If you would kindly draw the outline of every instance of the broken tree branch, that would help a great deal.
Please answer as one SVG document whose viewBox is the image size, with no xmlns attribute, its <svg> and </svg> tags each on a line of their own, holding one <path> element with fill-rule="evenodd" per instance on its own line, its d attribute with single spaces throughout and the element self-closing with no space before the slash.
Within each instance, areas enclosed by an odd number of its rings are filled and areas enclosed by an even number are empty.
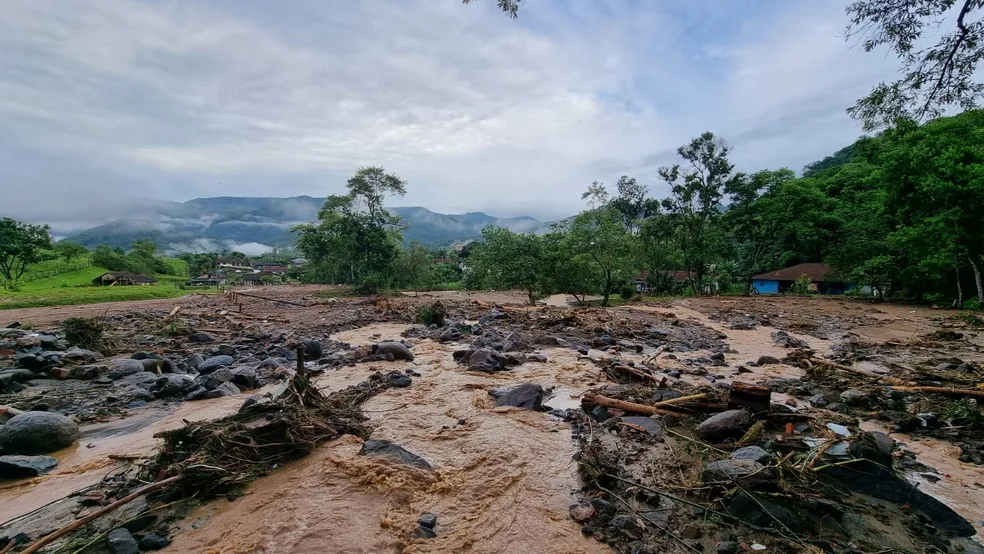
<svg viewBox="0 0 984 554">
<path fill-rule="evenodd" d="M 960 397 L 967 396 L 977 398 L 984 399 L 984 390 L 964 389 L 959 389 L 952 387 L 928 386 L 892 386 L 888 389 L 899 391 L 908 392 L 917 392 L 934 393 Z"/>
<path fill-rule="evenodd" d="M 87 516 L 76 520 L 31 544 L 20 554 L 31 554 L 38 551 L 55 540 L 120 507 L 143 495 L 176 482 L 183 478 L 183 475 L 176 475 L 143 487 L 121 499 L 109 504 Z"/>
<path fill-rule="evenodd" d="M 289 301 L 285 300 L 266 297 L 258 295 L 245 293 L 236 291 L 236 296 L 241 296 L 282 303 L 295 306 L 302 307 L 308 307 L 308 305 Z"/>
<path fill-rule="evenodd" d="M 654 406 L 635 403 L 611 398 L 601 395 L 588 392 L 582 396 L 582 402 L 618 409 L 627 412 L 651 415 L 661 414 L 662 415 L 682 415 L 679 411 L 661 408 Z"/>
<path fill-rule="evenodd" d="M 810 358 L 806 360 L 814 365 L 821 365 L 830 368 L 865 376 L 871 378 L 893 385 L 907 385 L 911 383 L 896 378 L 841 364 L 818 358 Z"/>
</svg>

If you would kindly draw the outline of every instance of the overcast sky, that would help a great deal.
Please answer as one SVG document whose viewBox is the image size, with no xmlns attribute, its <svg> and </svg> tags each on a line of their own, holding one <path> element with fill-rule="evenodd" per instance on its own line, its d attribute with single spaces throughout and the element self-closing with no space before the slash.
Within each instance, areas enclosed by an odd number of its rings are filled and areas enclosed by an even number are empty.
<svg viewBox="0 0 984 554">
<path fill-rule="evenodd" d="M 409 181 L 407 196 L 390 205 L 419 205 L 441 212 L 484 211 L 497 216 L 530 215 L 545 219 L 567 216 L 581 209 L 580 194 L 593 179 L 613 183 L 621 173 L 636 176 L 656 197 L 665 193 L 655 168 L 674 161 L 674 148 L 707 129 L 731 142 L 737 170 L 787 167 L 797 170 L 855 140 L 861 129 L 843 111 L 875 84 L 894 75 L 895 61 L 880 54 L 865 54 L 842 39 L 846 20 L 842 1 L 790 0 L 526 0 L 515 22 L 497 11 L 492 0 L 463 5 L 459 0 L 192 0 L 3 0 L 0 19 L 0 214 L 74 227 L 134 213 L 130 202 L 140 199 L 183 200 L 206 196 L 322 196 L 341 191 L 346 177 L 363 165 L 381 165 Z"/>
</svg>

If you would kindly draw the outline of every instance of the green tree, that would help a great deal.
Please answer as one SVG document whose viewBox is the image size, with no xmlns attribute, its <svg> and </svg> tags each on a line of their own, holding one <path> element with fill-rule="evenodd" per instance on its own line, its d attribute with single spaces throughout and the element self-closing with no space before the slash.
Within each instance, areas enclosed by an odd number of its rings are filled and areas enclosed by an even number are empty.
<svg viewBox="0 0 984 554">
<path fill-rule="evenodd" d="M 489 226 L 482 230 L 483 242 L 480 247 L 473 250 L 469 260 L 475 280 L 484 287 L 507 289 L 517 288 L 524 291 L 531 305 L 535 305 L 537 293 L 545 287 L 545 257 L 542 238 L 532 233 L 519 234 L 502 227 Z"/>
<path fill-rule="evenodd" d="M 297 246 L 317 268 L 312 268 L 317 274 L 334 276 L 333 281 L 365 286 L 366 292 L 372 293 L 384 286 L 393 278 L 393 265 L 398 255 L 401 238 L 400 219 L 385 210 L 383 203 L 388 196 L 406 194 L 405 181 L 379 167 L 360 168 L 347 182 L 348 194 L 329 196 L 318 215 L 320 223 L 297 226 L 292 230 L 298 234 Z"/>
<path fill-rule="evenodd" d="M 573 295 L 580 304 L 584 304 L 587 295 L 597 293 L 601 288 L 592 260 L 586 253 L 579 251 L 570 231 L 573 222 L 570 220 L 553 225 L 550 232 L 543 236 L 545 264 L 545 289 L 552 293 L 561 293 Z"/>
<path fill-rule="evenodd" d="M 193 277 L 207 273 L 216 267 L 219 254 L 214 252 L 208 253 L 183 253 L 178 257 L 188 263 L 189 269 L 189 276 Z"/>
<path fill-rule="evenodd" d="M 403 250 L 398 260 L 397 265 L 401 281 L 406 284 L 415 291 L 415 295 L 432 284 L 434 276 L 434 264 L 430 251 L 420 243 L 414 242 L 411 247 Z"/>
<path fill-rule="evenodd" d="M 621 214 L 612 207 L 605 206 L 598 208 L 590 209 L 576 216 L 572 221 L 569 233 L 571 242 L 571 250 L 585 256 L 590 261 L 601 287 L 603 298 L 602 305 L 607 306 L 611 295 L 618 285 L 627 280 L 632 269 L 633 242 L 629 233 L 622 221 Z"/>
<path fill-rule="evenodd" d="M 41 260 L 45 250 L 52 247 L 48 225 L 32 225 L 9 218 L 2 218 L 0 222 L 0 272 L 7 281 L 16 281 L 23 275 L 29 265 Z"/>
<path fill-rule="evenodd" d="M 966 110 L 976 107 L 984 91 L 984 84 L 978 82 L 976 67 L 984 55 L 984 23 L 977 12 L 984 6 L 980 0 L 859 0 L 849 5 L 846 10 L 851 22 L 845 35 L 848 40 L 859 41 L 867 53 L 886 45 L 901 62 L 901 77 L 892 83 L 879 83 L 871 92 L 848 111 L 854 118 L 862 119 L 867 130 L 892 125 L 901 117 L 919 121 L 941 115 L 949 108 L 956 107 Z M 928 41 L 930 46 L 921 46 Z"/>
<path fill-rule="evenodd" d="M 63 240 L 54 244 L 53 249 L 57 256 L 64 260 L 67 265 L 74 261 L 81 258 L 88 253 L 88 249 L 81 245 L 67 240 Z"/>
<path fill-rule="evenodd" d="M 678 155 L 688 163 L 688 167 L 683 168 L 679 165 L 659 168 L 659 176 L 671 186 L 671 196 L 663 202 L 664 207 L 676 218 L 678 239 L 685 267 L 698 294 L 701 282 L 717 246 L 713 225 L 720 213 L 720 203 L 723 197 L 724 187 L 731 176 L 733 166 L 728 160 L 729 146 L 710 132 L 706 132 L 677 150 Z"/>
<path fill-rule="evenodd" d="M 496 3 L 499 9 L 513 19 L 517 19 L 518 15 L 519 5 L 524 0 L 496 0 Z M 475 0 L 461 0 L 465 4 L 470 4 Z"/>
<path fill-rule="evenodd" d="M 784 223 L 779 219 L 775 198 L 783 185 L 796 177 L 793 171 L 785 168 L 775 171 L 765 170 L 749 175 L 740 172 L 726 183 L 725 190 L 732 201 L 722 221 L 732 237 L 734 264 L 732 276 L 743 284 L 746 294 L 751 293 L 752 277 L 775 266 L 778 260 L 778 235 Z"/>
</svg>

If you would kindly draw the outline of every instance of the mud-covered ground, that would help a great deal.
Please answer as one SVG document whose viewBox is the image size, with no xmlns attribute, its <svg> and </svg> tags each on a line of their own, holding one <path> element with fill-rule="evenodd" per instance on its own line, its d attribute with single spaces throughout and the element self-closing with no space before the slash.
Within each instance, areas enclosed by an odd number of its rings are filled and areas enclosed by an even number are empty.
<svg viewBox="0 0 984 554">
<path fill-rule="evenodd" d="M 407 382 L 371 397 L 362 408 L 374 427 L 372 439 L 386 439 L 429 462 L 429 469 L 363 454 L 363 439 L 345 435 L 227 497 L 172 506 L 151 494 L 89 525 L 84 552 L 112 552 L 107 535 L 122 525 L 138 541 L 148 536 L 163 538 L 172 552 L 824 552 L 979 552 L 971 534 L 984 531 L 984 429 L 979 402 L 959 395 L 891 389 L 892 383 L 976 391 L 984 380 L 981 320 L 956 312 L 828 298 L 698 298 L 630 304 L 614 309 L 525 305 L 521 293 L 437 293 L 386 299 L 325 299 L 317 287 L 283 287 L 245 291 L 268 299 L 229 295 L 0 312 L 0 326 L 17 321 L 24 336 L 45 336 L 44 348 L 27 340 L 0 348 L 0 367 L 21 372 L 0 397 L 0 405 L 17 410 L 45 409 L 68 415 L 82 426 L 79 443 L 52 454 L 60 465 L 40 477 L 0 481 L 0 551 L 11 538 L 23 546 L 107 504 L 133 486 L 123 478 L 160 447 L 154 433 L 235 413 L 246 399 L 266 396 L 293 373 L 298 345 L 318 386 L 328 393 L 360 382 L 375 372 L 401 372 Z M 105 317 L 105 344 L 99 360 L 55 357 L 52 340 L 63 338 L 62 319 L 78 317 Z M 772 392 L 764 410 L 732 396 L 735 382 L 765 386 Z M 729 408 L 747 408 L 747 418 L 728 431 L 708 432 L 706 422 Z M 196 370 L 194 356 L 231 358 L 221 372 Z M 417 318 L 439 300 L 444 310 L 442 325 L 422 326 Z M 378 345 L 403 341 L 414 360 L 401 359 Z M 857 373 L 805 361 L 813 359 L 861 370 Z M 611 401 L 631 402 L 639 407 L 602 405 Z M 31 375 L 12 368 L 34 364 Z"/>
</svg>

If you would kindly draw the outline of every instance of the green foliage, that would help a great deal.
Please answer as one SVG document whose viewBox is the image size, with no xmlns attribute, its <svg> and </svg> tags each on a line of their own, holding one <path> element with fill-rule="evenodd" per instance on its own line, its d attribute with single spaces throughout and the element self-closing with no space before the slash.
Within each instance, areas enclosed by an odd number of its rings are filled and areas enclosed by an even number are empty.
<svg viewBox="0 0 984 554">
<path fill-rule="evenodd" d="M 444 326 L 446 315 L 446 309 L 440 301 L 437 301 L 430 305 L 423 306 L 418 309 L 417 321 L 425 325 L 434 325 L 440 327 Z"/>
<path fill-rule="evenodd" d="M 429 250 L 419 243 L 414 243 L 411 247 L 402 251 L 396 262 L 398 283 L 409 286 L 412 290 L 417 291 L 428 288 L 434 282 L 435 266 Z"/>
<path fill-rule="evenodd" d="M 487 227 L 483 232 L 484 242 L 481 247 L 474 250 L 469 259 L 472 266 L 470 283 L 489 288 L 506 289 L 517 288 L 526 292 L 530 305 L 535 305 L 536 295 L 544 286 L 546 281 L 545 266 L 546 257 L 542 238 L 532 233 L 519 234 L 500 227 Z"/>
<path fill-rule="evenodd" d="M 631 236 L 618 211 L 608 206 L 586 210 L 574 218 L 569 229 L 570 251 L 577 257 L 582 257 L 582 268 L 578 269 L 586 275 L 594 275 L 593 280 L 600 284 L 603 297 L 602 305 L 607 306 L 611 295 L 616 289 L 618 283 L 628 280 L 632 272 L 634 261 L 633 257 L 634 249 Z"/>
<path fill-rule="evenodd" d="M 901 61 L 901 77 L 892 83 L 879 83 L 868 96 L 859 100 L 848 112 L 864 122 L 866 130 L 894 125 L 901 118 L 920 120 L 938 116 L 955 107 L 965 110 L 976 107 L 984 91 L 984 84 L 979 82 L 976 67 L 984 55 L 984 28 L 976 11 L 983 7 L 979 0 L 949 0 L 857 0 L 846 8 L 851 21 L 846 34 L 847 40 L 859 41 L 867 53 L 886 45 Z M 949 18 L 956 19 L 948 28 L 941 26 Z"/>
<path fill-rule="evenodd" d="M 812 281 L 810 277 L 806 275 L 801 275 L 793 284 L 790 290 L 791 294 L 802 295 L 808 295 L 813 292 Z"/>
<path fill-rule="evenodd" d="M 88 255 L 88 249 L 81 245 L 67 240 L 63 240 L 54 244 L 53 250 L 56 255 L 67 263 L 70 263 Z"/>
<path fill-rule="evenodd" d="M 20 222 L 10 218 L 2 218 L 0 222 L 0 273 L 8 282 L 18 280 L 24 273 L 30 264 L 41 261 L 46 249 L 52 248 L 48 225 L 33 225 Z"/>
<path fill-rule="evenodd" d="M 636 290 L 631 285 L 626 283 L 621 286 L 619 292 L 621 299 L 627 301 L 632 299 L 636 294 Z"/>
<path fill-rule="evenodd" d="M 348 194 L 328 197 L 318 216 L 320 223 L 296 226 L 293 230 L 298 234 L 297 246 L 314 267 L 307 274 L 324 282 L 353 284 L 362 290 L 377 292 L 392 281 L 401 239 L 400 219 L 383 208 L 384 199 L 392 195 L 405 195 L 405 181 L 379 167 L 360 168 L 347 182 Z"/>
<path fill-rule="evenodd" d="M 206 273 L 216 268 L 218 258 L 220 254 L 213 252 L 206 253 L 183 253 L 178 257 L 187 264 L 187 273 L 189 277 L 195 277 Z"/>
</svg>

